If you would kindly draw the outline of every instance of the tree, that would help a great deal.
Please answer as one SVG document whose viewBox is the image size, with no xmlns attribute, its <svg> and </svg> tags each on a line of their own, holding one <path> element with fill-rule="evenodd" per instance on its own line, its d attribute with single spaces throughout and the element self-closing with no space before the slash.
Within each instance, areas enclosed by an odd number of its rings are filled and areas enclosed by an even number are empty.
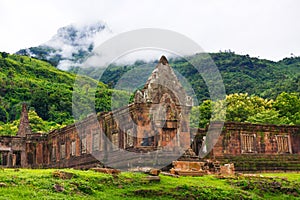
<svg viewBox="0 0 300 200">
<path fill-rule="evenodd" d="M 290 123 L 295 124 L 299 124 L 300 118 L 300 100 L 299 93 L 288 93 L 284 92 L 277 96 L 275 103 L 274 101 L 274 107 L 277 111 L 278 110 L 280 118 L 281 117 L 286 117 L 288 118 Z"/>
<path fill-rule="evenodd" d="M 30 125 L 32 132 L 41 132 L 45 133 L 51 130 L 56 129 L 61 127 L 60 125 L 55 123 L 56 122 L 51 122 L 45 121 L 40 117 L 37 114 L 34 110 L 30 110 L 28 114 Z"/>
<path fill-rule="evenodd" d="M 252 116 L 249 116 L 247 120 L 247 122 L 263 124 L 289 124 L 289 119 L 286 117 L 279 117 L 279 112 L 273 109 L 269 109 L 267 110 L 263 110 L 263 111 Z"/>
<path fill-rule="evenodd" d="M 232 94 L 227 96 L 226 99 L 226 107 L 227 105 L 226 112 L 226 120 L 229 121 L 245 122 L 248 118 L 249 117 L 261 112 L 265 110 L 266 109 L 270 109 L 272 106 L 273 101 L 271 100 L 266 100 L 257 96 L 250 96 L 246 93 L 244 94 L 240 93 L 242 94 Z"/>
<path fill-rule="evenodd" d="M 33 96 L 31 105 L 33 106 L 37 113 L 41 118 L 45 120 L 49 119 L 49 100 L 47 91 L 43 90 L 44 89 L 40 89 L 34 92 Z"/>
<path fill-rule="evenodd" d="M 202 103 L 200 106 L 194 106 L 191 111 L 190 119 L 190 123 L 191 127 L 196 128 L 201 127 L 199 128 L 204 128 L 209 122 L 211 118 L 212 106 L 211 100 L 207 100 L 203 102 Z"/>
<path fill-rule="evenodd" d="M 6 108 L 0 107 L 0 121 L 6 123 L 7 123 L 9 119 L 8 120 L 9 117 L 8 112 L 4 109 Z"/>
</svg>

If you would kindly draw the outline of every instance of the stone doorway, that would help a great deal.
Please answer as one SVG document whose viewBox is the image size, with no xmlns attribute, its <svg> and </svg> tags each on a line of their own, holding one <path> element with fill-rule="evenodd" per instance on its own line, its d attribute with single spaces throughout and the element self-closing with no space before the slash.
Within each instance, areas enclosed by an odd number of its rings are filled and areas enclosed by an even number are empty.
<svg viewBox="0 0 300 200">
<path fill-rule="evenodd" d="M 4 167 L 7 167 L 8 165 L 8 152 L 6 151 L 0 151 L 0 165 Z"/>
<path fill-rule="evenodd" d="M 21 151 L 14 151 L 13 154 L 13 166 L 16 167 L 20 167 L 21 165 Z"/>
</svg>

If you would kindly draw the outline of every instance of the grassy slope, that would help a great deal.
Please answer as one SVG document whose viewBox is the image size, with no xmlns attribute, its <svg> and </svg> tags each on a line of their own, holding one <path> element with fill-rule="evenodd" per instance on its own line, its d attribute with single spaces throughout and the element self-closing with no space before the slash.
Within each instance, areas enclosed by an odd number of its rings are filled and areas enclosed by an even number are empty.
<svg viewBox="0 0 300 200">
<path fill-rule="evenodd" d="M 116 177 L 91 171 L 83 171 L 64 169 L 63 171 L 74 173 L 73 179 L 65 180 L 57 178 L 52 175 L 55 169 L 39 170 L 20 169 L 20 171 L 15 171 L 12 169 L 4 169 L 0 174 L 0 185 L 5 184 L 5 186 L 0 188 L 0 199 L 296 199 L 300 194 L 299 188 L 300 184 L 300 174 L 266 174 L 263 178 L 255 177 L 246 178 L 244 177 L 223 179 L 219 179 L 211 175 L 202 177 L 184 177 L 176 178 L 160 175 L 162 181 L 158 183 L 145 183 L 141 178 L 147 175 L 141 174 L 123 173 Z M 56 183 L 64 188 L 64 192 L 56 192 L 53 187 Z M 277 178 L 265 178 L 267 177 L 276 176 Z M 280 177 L 286 177 L 286 179 L 279 178 Z"/>
<path fill-rule="evenodd" d="M 77 114 L 80 113 L 82 118 L 93 111 L 95 105 L 96 112 L 109 111 L 111 107 L 111 97 L 113 94 L 118 97 L 119 101 L 117 103 L 121 102 L 125 104 L 129 99 L 128 94 L 121 91 L 110 89 L 104 84 L 88 77 L 67 72 L 58 69 L 46 62 L 24 56 L 6 54 L 0 51 L 0 134 L 10 135 L 14 135 L 16 131 L 9 131 L 14 127 L 15 121 L 19 119 L 21 111 L 21 107 L 22 102 L 26 102 L 30 108 L 34 110 L 43 120 L 57 124 L 69 124 L 73 122 L 72 98 L 74 89 L 77 96 L 74 101 Z M 80 86 L 74 87 L 75 79 Z M 6 126 L 7 128 L 1 129 L 1 126 Z M 122 105 L 114 105 L 117 107 Z"/>
<path fill-rule="evenodd" d="M 0 101 L 0 105 L 4 112 L 8 114 L 8 120 L 12 121 L 18 119 L 21 107 L 19 103 L 24 102 L 29 103 L 31 107 L 34 107 L 39 116 L 46 120 L 55 120 L 60 117 L 62 122 L 67 119 L 71 119 L 72 109 L 72 97 L 73 87 L 75 79 L 93 84 L 97 83 L 96 81 L 87 77 L 81 76 L 59 70 L 48 63 L 24 56 L 12 55 L 6 55 L 5 57 L 0 55 L 0 81 L 1 85 L 0 94 L 1 96 Z M 99 88 L 106 89 L 106 86 L 102 83 L 98 83 Z"/>
</svg>

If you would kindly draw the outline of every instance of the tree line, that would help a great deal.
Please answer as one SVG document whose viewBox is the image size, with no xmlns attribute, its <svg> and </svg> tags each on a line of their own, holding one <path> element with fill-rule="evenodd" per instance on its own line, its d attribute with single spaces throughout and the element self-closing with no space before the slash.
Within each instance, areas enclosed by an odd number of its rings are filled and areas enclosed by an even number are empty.
<svg viewBox="0 0 300 200">
<path fill-rule="evenodd" d="M 274 99 L 265 99 L 255 95 L 250 95 L 246 93 L 238 93 L 227 95 L 226 99 L 215 102 L 208 100 L 203 101 L 200 105 L 192 108 L 191 113 L 190 119 L 192 127 L 198 127 L 203 128 L 207 126 L 210 121 L 216 121 L 220 120 L 240 122 L 247 122 L 261 124 L 275 124 L 279 125 L 283 124 L 292 125 L 300 125 L 300 93 L 289 93 L 283 92 Z"/>
</svg>

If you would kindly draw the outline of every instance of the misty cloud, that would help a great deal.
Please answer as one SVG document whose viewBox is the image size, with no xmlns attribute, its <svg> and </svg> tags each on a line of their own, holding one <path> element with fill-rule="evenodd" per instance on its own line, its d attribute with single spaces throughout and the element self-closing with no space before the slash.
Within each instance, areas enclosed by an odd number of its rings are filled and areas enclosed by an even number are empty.
<svg viewBox="0 0 300 200">
<path fill-rule="evenodd" d="M 105 20 L 115 34 L 141 28 L 160 28 L 172 30 L 181 33 L 194 40 L 207 52 L 214 52 L 231 49 L 237 53 L 250 55 L 273 60 L 279 60 L 292 54 L 300 56 L 299 42 L 300 26 L 298 22 L 300 15 L 298 10 L 300 2 L 296 0 L 281 0 L 277 1 L 269 0 L 262 1 L 258 0 L 246 1 L 235 0 L 221 1 L 216 0 L 206 1 L 191 0 L 185 1 L 168 0 L 162 1 L 154 0 L 150 1 L 138 0 L 121 0 L 111 1 L 91 0 L 87 1 L 73 0 L 60 1 L 56 0 L 48 1 L 26 0 L 28 1 L 4 0 L 0 2 L 0 24 L 1 30 L 0 50 L 12 53 L 20 49 L 39 45 L 46 41 L 55 33 L 58 28 L 75 22 L 85 24 L 97 20 Z M 64 48 L 64 56 L 70 55 L 69 48 Z"/>
</svg>

